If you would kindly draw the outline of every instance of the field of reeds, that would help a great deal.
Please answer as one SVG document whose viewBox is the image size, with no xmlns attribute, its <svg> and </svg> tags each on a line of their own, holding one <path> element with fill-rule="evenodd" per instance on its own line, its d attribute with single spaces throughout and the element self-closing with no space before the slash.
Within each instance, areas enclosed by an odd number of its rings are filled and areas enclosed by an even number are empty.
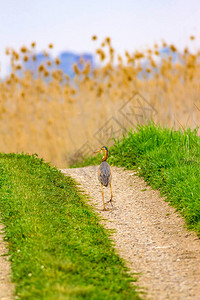
<svg viewBox="0 0 200 300">
<path fill-rule="evenodd" d="M 18 51 L 11 48 L 6 49 L 6 54 L 10 56 L 11 70 L 10 75 L 0 81 L 0 152 L 15 152 L 36 153 L 41 157 L 59 167 L 66 167 L 73 158 L 86 155 L 100 145 L 112 143 L 108 138 L 120 135 L 129 128 L 133 128 L 138 124 L 143 124 L 150 120 L 168 127 L 183 128 L 189 127 L 194 128 L 200 124 L 200 100 L 199 96 L 200 90 L 199 80 L 200 76 L 200 50 L 191 52 L 187 46 L 182 52 L 178 51 L 174 45 L 162 44 L 155 44 L 153 48 L 131 53 L 125 51 L 124 56 L 120 56 L 113 47 L 110 37 L 100 41 L 95 35 L 92 38 L 97 45 L 96 56 L 99 62 L 94 68 L 82 59 L 79 64 L 74 65 L 75 78 L 69 78 L 68 74 L 63 74 L 59 67 L 60 62 L 57 57 L 53 63 L 48 59 L 54 44 L 49 45 L 48 51 L 44 51 L 47 60 L 37 68 L 37 76 L 23 67 L 28 62 L 36 63 L 37 46 L 35 42 L 28 47 L 24 46 Z M 187 43 L 193 43 L 196 39 L 192 35 Z"/>
</svg>

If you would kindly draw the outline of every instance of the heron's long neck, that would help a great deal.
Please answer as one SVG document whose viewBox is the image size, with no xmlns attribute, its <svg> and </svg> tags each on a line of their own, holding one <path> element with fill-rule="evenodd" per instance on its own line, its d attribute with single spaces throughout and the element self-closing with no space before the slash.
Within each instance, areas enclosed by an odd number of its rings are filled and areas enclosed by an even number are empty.
<svg viewBox="0 0 200 300">
<path fill-rule="evenodd" d="M 102 162 L 107 160 L 108 156 L 108 151 L 106 150 L 104 150 L 104 157 L 102 158 Z"/>
</svg>

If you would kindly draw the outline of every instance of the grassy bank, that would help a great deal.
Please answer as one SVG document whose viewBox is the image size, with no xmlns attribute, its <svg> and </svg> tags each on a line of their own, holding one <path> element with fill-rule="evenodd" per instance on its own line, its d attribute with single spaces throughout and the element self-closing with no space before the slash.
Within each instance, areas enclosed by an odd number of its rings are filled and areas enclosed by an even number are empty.
<svg viewBox="0 0 200 300">
<path fill-rule="evenodd" d="M 139 299 L 134 289 L 130 284 L 131 278 L 127 273 L 122 260 L 116 255 L 105 229 L 99 225 L 99 219 L 87 204 L 85 196 L 80 195 L 74 181 L 69 177 L 65 177 L 56 169 L 51 167 L 35 156 L 10 154 L 0 154 L 0 209 L 2 222 L 5 226 L 5 237 L 8 243 L 11 263 L 13 280 L 16 286 L 16 295 L 21 299 Z"/>
<path fill-rule="evenodd" d="M 127 136 L 120 140 L 115 141 L 115 145 L 110 149 L 108 162 L 111 164 L 124 167 L 128 169 L 136 169 L 139 175 L 143 177 L 153 188 L 160 190 L 162 195 L 166 196 L 168 201 L 184 216 L 188 227 L 196 231 L 200 237 L 200 140 L 195 131 L 188 130 L 186 131 L 174 131 L 166 128 L 162 128 L 153 124 L 151 124 L 143 127 L 139 127 L 135 132 L 129 132 Z M 100 162 L 100 156 L 85 159 L 82 163 L 76 164 L 76 166 L 92 164 L 96 164 Z"/>
</svg>

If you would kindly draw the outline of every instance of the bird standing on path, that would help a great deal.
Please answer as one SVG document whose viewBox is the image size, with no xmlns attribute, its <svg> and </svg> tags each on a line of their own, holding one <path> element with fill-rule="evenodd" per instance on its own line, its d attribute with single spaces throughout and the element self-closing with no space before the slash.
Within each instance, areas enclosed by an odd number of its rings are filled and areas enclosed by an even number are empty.
<svg viewBox="0 0 200 300">
<path fill-rule="evenodd" d="M 108 157 L 108 151 L 107 147 L 103 146 L 98 150 L 93 153 L 97 153 L 103 150 L 104 152 L 104 156 L 103 156 L 101 165 L 99 166 L 98 173 L 98 178 L 101 184 L 102 190 L 103 209 L 105 212 L 105 206 L 104 197 L 103 186 L 108 187 L 106 186 L 110 185 L 111 193 L 111 199 L 107 202 L 111 202 L 111 206 L 112 204 L 112 198 L 113 198 L 111 182 L 112 176 L 111 172 L 111 168 L 109 164 L 106 161 Z"/>
</svg>

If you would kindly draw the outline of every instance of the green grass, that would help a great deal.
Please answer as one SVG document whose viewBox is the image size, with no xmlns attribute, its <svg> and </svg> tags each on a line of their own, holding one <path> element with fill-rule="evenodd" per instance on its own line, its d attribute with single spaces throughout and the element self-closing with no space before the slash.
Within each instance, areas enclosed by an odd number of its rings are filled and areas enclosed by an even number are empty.
<svg viewBox="0 0 200 300">
<path fill-rule="evenodd" d="M 70 177 L 65 177 L 61 172 L 34 156 L 19 154 L 0 154 L 0 207 L 2 224 L 5 224 L 5 238 L 8 243 L 13 278 L 16 288 L 17 299 L 99 299 L 139 299 L 138 295 L 130 282 L 134 280 L 128 274 L 123 262 L 116 254 L 108 233 L 99 223 L 99 219 L 87 202 L 86 196 L 81 195 L 78 191 L 76 184 Z"/>
<path fill-rule="evenodd" d="M 166 196 L 166 198 L 184 217 L 189 228 L 195 230 L 200 238 L 200 138 L 197 134 L 197 130 L 192 131 L 189 129 L 186 131 L 176 131 L 151 124 L 139 127 L 135 132 L 131 131 L 121 140 L 115 140 L 114 146 L 110 148 L 108 162 L 114 165 L 124 167 L 128 169 L 136 169 L 139 175 L 143 177 L 154 189 L 159 189 L 162 195 Z M 83 161 L 83 165 L 94 164 L 94 158 L 92 157 Z M 101 160 L 99 156 L 95 158 L 95 164 Z"/>
</svg>

